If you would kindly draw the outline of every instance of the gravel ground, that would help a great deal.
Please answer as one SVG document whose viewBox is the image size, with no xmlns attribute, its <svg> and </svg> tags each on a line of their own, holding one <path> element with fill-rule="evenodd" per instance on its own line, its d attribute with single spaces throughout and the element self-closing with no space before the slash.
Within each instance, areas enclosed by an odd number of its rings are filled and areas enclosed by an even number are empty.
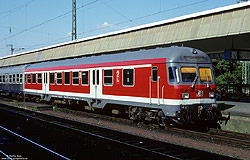
<svg viewBox="0 0 250 160">
<path fill-rule="evenodd" d="M 250 150 L 246 150 L 239 148 L 229 147 L 231 146 L 220 145 L 212 143 L 201 141 L 189 138 L 180 137 L 159 132 L 149 129 L 140 128 L 135 126 L 131 126 L 124 124 L 120 124 L 104 120 L 99 120 L 94 118 L 90 118 L 82 117 L 81 116 L 72 114 L 53 111 L 40 111 L 47 114 L 65 118 L 68 119 L 86 123 L 107 128 L 109 128 L 127 133 L 133 134 L 149 138 L 167 142 L 180 145 L 187 146 L 193 148 L 204 150 L 221 154 L 239 158 L 242 159 L 246 159 L 250 160 Z"/>
<path fill-rule="evenodd" d="M 187 138 L 176 136 L 161 132 L 156 131 L 152 129 L 148 129 L 137 127 L 132 125 L 120 124 L 104 120 L 101 120 L 94 118 L 85 117 L 69 113 L 58 112 L 56 111 L 50 110 L 47 110 L 43 111 L 37 111 L 40 112 L 45 113 L 51 115 L 61 117 L 63 118 L 81 122 L 112 129 L 120 131 L 127 133 L 141 136 L 161 141 L 163 141 L 175 144 L 186 146 L 197 149 L 213 152 L 220 154 L 227 155 L 232 157 L 236 157 L 242 159 L 250 160 L 250 150 L 247 150 L 239 148 L 232 147 L 224 145 L 220 145 L 203 141 L 197 140 L 191 138 Z M 16 105 L 22 108 L 31 109 L 33 108 L 21 106 L 16 103 L 3 101 L 0 98 L 0 103 L 7 103 L 11 105 Z"/>
</svg>

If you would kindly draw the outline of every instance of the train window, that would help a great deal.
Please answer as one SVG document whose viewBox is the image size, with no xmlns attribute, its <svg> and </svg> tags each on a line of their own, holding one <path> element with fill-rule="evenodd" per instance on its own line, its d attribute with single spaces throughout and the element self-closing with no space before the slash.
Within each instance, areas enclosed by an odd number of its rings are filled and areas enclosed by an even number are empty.
<svg viewBox="0 0 250 160">
<path fill-rule="evenodd" d="M 39 73 L 37 75 L 37 83 L 40 84 L 42 83 L 42 75 L 43 74 Z"/>
<path fill-rule="evenodd" d="M 134 85 L 134 69 L 124 69 L 123 72 L 123 85 L 127 86 L 131 86 Z"/>
<path fill-rule="evenodd" d="M 80 72 L 76 71 L 74 73 L 73 71 L 72 79 L 73 85 L 79 85 L 79 73 Z"/>
<path fill-rule="evenodd" d="M 82 85 L 88 85 L 89 83 L 89 72 L 87 71 L 82 71 Z"/>
<path fill-rule="evenodd" d="M 23 74 L 20 74 L 20 78 L 19 81 L 21 85 L 23 82 Z"/>
<path fill-rule="evenodd" d="M 55 73 L 50 73 L 50 84 L 55 84 Z"/>
<path fill-rule="evenodd" d="M 70 72 L 64 72 L 64 84 L 66 85 L 70 85 Z"/>
<path fill-rule="evenodd" d="M 27 84 L 27 74 L 26 73 L 24 78 L 25 80 L 25 84 Z"/>
<path fill-rule="evenodd" d="M 211 72 L 210 68 L 206 67 L 203 67 L 199 68 L 199 70 L 200 78 L 201 82 L 211 82 L 212 80 Z"/>
<path fill-rule="evenodd" d="M 107 70 L 104 70 L 104 85 L 113 85 L 113 70 L 111 69 Z"/>
<path fill-rule="evenodd" d="M 196 78 L 196 74 L 197 76 L 196 72 L 196 68 L 194 67 L 182 67 L 181 70 L 182 81 L 185 82 L 193 82 Z"/>
<path fill-rule="evenodd" d="M 57 72 L 57 84 L 61 85 L 62 83 L 62 73 L 61 72 Z"/>
<path fill-rule="evenodd" d="M 99 70 L 96 70 L 97 72 L 95 72 L 95 70 L 93 70 L 93 85 L 97 84 L 96 85 L 99 85 Z M 97 82 L 96 82 L 96 77 L 97 77 Z M 96 73 L 96 74 L 95 74 Z"/>
<path fill-rule="evenodd" d="M 5 83 L 6 82 L 5 75 L 3 75 L 3 83 Z"/>
<path fill-rule="evenodd" d="M 156 67 L 152 67 L 152 81 L 155 82 L 158 80 L 158 68 Z"/>
<path fill-rule="evenodd" d="M 12 83 L 12 74 L 9 74 L 9 83 Z"/>
<path fill-rule="evenodd" d="M 32 73 L 32 84 L 36 84 L 36 73 Z"/>
<path fill-rule="evenodd" d="M 19 74 L 16 74 L 16 83 L 19 84 Z"/>
<path fill-rule="evenodd" d="M 12 81 L 15 85 L 16 81 L 16 74 L 14 74 L 12 75 L 13 81 Z"/>
<path fill-rule="evenodd" d="M 0 83 L 2 83 L 2 75 L 0 75 Z"/>
<path fill-rule="evenodd" d="M 27 81 L 29 85 L 31 82 L 31 74 L 28 74 L 27 77 Z"/>
<path fill-rule="evenodd" d="M 178 68 L 174 66 L 173 67 L 169 67 L 168 69 L 169 75 L 169 82 L 175 82 L 179 83 L 179 79 Z"/>
</svg>

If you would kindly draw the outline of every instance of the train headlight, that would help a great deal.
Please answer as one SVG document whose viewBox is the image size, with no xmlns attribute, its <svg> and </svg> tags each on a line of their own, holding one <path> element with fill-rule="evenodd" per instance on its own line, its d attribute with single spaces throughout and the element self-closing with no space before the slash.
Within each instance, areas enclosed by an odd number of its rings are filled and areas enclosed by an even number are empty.
<svg viewBox="0 0 250 160">
<path fill-rule="evenodd" d="M 189 97 L 189 93 L 182 93 L 182 99 L 189 99 L 190 95 Z"/>
<path fill-rule="evenodd" d="M 215 93 L 213 92 L 209 92 L 209 98 L 215 98 Z"/>
</svg>

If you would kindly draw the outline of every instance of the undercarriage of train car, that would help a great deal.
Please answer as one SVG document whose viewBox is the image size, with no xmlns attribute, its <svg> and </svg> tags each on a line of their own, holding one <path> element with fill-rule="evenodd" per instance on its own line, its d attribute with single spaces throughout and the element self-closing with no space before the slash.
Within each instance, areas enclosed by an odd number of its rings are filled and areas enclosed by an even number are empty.
<svg viewBox="0 0 250 160">
<path fill-rule="evenodd" d="M 148 123 L 153 121 L 157 122 L 160 126 L 164 126 L 171 127 L 171 126 L 189 129 L 193 129 L 202 130 L 212 128 L 221 128 L 220 125 L 224 120 L 227 125 L 227 121 L 231 118 L 229 113 L 228 117 L 223 117 L 220 111 L 217 110 L 217 108 L 216 104 L 204 105 L 198 104 L 194 104 L 192 105 L 181 105 L 179 111 L 176 111 L 176 116 L 172 117 L 165 116 L 162 110 L 144 108 L 142 107 L 129 107 L 126 112 L 128 114 L 129 118 L 137 122 L 144 122 Z"/>
<path fill-rule="evenodd" d="M 176 117 L 178 117 L 174 120 L 172 121 L 175 121 L 177 125 L 188 126 L 201 126 L 209 128 L 220 128 L 220 123 L 221 125 L 222 121 L 225 121 L 225 124 L 227 124 L 227 122 L 230 118 L 230 114 L 229 113 L 228 117 L 223 117 L 220 111 L 217 110 L 217 104 L 204 105 L 198 104 L 195 104 L 191 105 L 181 105 L 180 107 L 180 111 L 177 112 Z"/>
</svg>

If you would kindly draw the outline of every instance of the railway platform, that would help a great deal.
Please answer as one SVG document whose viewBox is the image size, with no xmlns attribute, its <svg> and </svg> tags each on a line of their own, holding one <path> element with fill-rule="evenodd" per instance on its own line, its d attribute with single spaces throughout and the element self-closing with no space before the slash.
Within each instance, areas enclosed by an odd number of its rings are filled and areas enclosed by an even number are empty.
<svg viewBox="0 0 250 160">
<path fill-rule="evenodd" d="M 250 97 L 243 97 L 242 99 L 238 100 L 217 100 L 217 104 L 219 105 L 220 109 L 223 112 L 221 113 L 228 114 L 230 112 L 231 115 L 235 116 L 239 116 L 250 117 Z"/>
<path fill-rule="evenodd" d="M 244 97 L 239 100 L 217 100 L 217 104 L 219 105 L 219 108 L 224 115 L 227 116 L 230 112 L 230 119 L 226 125 L 223 124 L 221 125 L 222 129 L 240 132 L 243 133 L 250 133 L 250 97 Z"/>
</svg>

